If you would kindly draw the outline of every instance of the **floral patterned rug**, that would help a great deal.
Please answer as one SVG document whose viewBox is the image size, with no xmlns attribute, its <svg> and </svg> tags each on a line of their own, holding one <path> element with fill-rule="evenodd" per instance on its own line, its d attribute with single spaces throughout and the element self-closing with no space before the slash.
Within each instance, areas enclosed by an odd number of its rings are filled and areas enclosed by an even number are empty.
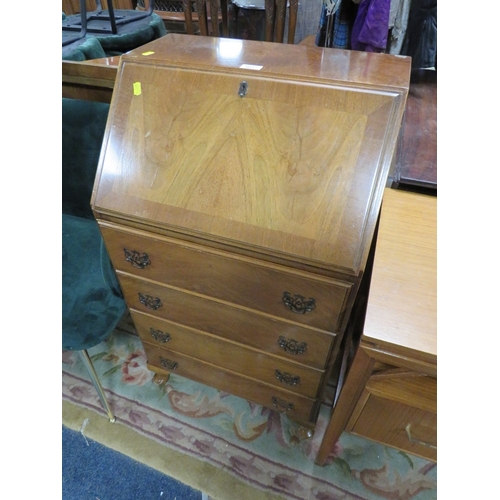
<svg viewBox="0 0 500 500">
<path fill-rule="evenodd" d="M 145 436 L 165 446 L 223 469 L 247 484 L 264 491 L 271 491 L 287 499 L 300 500 L 379 499 L 410 500 L 429 500 L 437 498 L 437 466 L 433 463 L 346 433 L 342 435 L 324 467 L 314 465 L 312 458 L 317 446 L 313 439 L 297 439 L 294 425 L 285 416 L 244 400 L 172 374 L 167 383 L 159 385 L 152 382 L 153 373 L 146 368 L 146 358 L 138 337 L 131 333 L 133 325 L 122 322 L 110 339 L 89 350 L 93 362 L 118 421 Z M 63 399 L 104 415 L 102 406 L 77 353 L 65 351 L 63 355 Z M 324 416 L 320 414 L 319 426 L 325 424 Z"/>
</svg>

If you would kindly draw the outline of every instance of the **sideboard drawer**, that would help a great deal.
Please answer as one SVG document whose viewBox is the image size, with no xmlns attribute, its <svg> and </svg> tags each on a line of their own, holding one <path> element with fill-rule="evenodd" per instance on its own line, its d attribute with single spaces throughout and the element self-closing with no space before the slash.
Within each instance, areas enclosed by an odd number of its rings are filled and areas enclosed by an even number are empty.
<svg viewBox="0 0 500 500">
<path fill-rule="evenodd" d="M 116 269 L 182 289 L 297 322 L 334 332 L 338 332 L 351 288 L 351 283 L 311 275 L 305 272 L 294 272 L 275 265 L 266 264 L 250 258 L 230 256 L 225 252 L 207 249 L 200 246 L 138 231 L 124 231 L 101 223 L 101 230 L 109 253 Z"/>
<path fill-rule="evenodd" d="M 292 418 L 306 422 L 311 422 L 315 420 L 319 401 L 277 388 L 228 370 L 225 370 L 186 355 L 157 347 L 147 343 L 143 343 L 148 361 L 148 367 L 156 372 L 174 373 L 265 406 L 270 409 L 285 413 Z"/>
<path fill-rule="evenodd" d="M 432 460 L 437 460 L 437 382 L 436 378 L 413 372 L 389 367 L 377 374 L 373 374 L 368 381 L 348 424 L 346 430 L 422 457 Z"/>
<path fill-rule="evenodd" d="M 356 434 L 385 444 L 434 461 L 437 459 L 437 414 L 377 396 L 370 395 L 351 431 Z"/>
<path fill-rule="evenodd" d="M 247 376 L 312 398 L 316 398 L 324 372 L 282 359 L 278 357 L 270 356 L 261 351 L 247 348 L 241 345 L 170 322 L 132 311 L 132 319 L 143 342 L 152 344 L 159 348 L 164 348 L 184 354 L 232 371 L 237 371 Z"/>
<path fill-rule="evenodd" d="M 129 308 L 161 318 L 227 339 L 316 368 L 324 369 L 335 339 L 335 335 L 261 315 L 164 286 L 146 281 L 118 272 L 118 276 Z"/>
</svg>

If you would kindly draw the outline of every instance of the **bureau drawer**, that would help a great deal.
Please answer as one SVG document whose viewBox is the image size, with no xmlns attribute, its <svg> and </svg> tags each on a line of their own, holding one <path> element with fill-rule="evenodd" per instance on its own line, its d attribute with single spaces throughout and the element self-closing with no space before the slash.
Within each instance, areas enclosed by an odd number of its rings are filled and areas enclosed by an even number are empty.
<svg viewBox="0 0 500 500">
<path fill-rule="evenodd" d="M 146 281 L 118 272 L 118 277 L 129 308 L 227 339 L 316 368 L 324 369 L 335 338 L 335 335 L 268 317 L 174 289 Z"/>
<path fill-rule="evenodd" d="M 257 351 L 183 326 L 147 315 L 131 311 L 132 318 L 139 334 L 143 341 L 154 345 L 187 355 L 244 375 L 312 398 L 316 398 L 324 371 L 314 369 Z"/>
<path fill-rule="evenodd" d="M 251 258 L 230 255 L 226 252 L 208 249 L 201 246 L 139 231 L 129 231 L 113 228 L 101 223 L 100 227 L 114 267 L 119 270 L 209 297 L 214 298 L 332 332 L 338 331 L 351 289 L 351 283 L 315 276 L 309 273 L 289 270 L 281 266 L 266 264 Z"/>
<path fill-rule="evenodd" d="M 148 361 L 148 368 L 159 373 L 171 372 L 251 401 L 271 409 L 286 413 L 290 418 L 306 422 L 314 422 L 316 415 L 319 401 L 270 386 L 259 381 L 243 376 L 231 371 L 222 369 L 189 356 L 144 343 L 144 347 Z"/>
</svg>

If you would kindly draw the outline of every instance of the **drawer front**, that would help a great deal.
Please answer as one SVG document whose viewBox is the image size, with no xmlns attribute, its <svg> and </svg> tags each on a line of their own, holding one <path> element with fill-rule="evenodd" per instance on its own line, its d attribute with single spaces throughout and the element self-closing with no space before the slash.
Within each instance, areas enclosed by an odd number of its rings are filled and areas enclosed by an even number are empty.
<svg viewBox="0 0 500 500">
<path fill-rule="evenodd" d="M 300 323 L 333 332 L 339 331 L 342 316 L 347 304 L 351 287 L 351 283 L 314 276 L 308 273 L 288 272 L 285 268 L 265 264 L 250 258 L 231 256 L 225 252 L 209 250 L 201 246 L 182 242 L 159 236 L 113 229 L 101 224 L 101 230 L 110 256 L 116 269 L 172 286 Z"/>
<path fill-rule="evenodd" d="M 287 359 L 316 368 L 324 369 L 335 338 L 334 335 L 282 321 L 230 306 L 164 286 L 148 282 L 117 272 L 129 308 L 161 318 L 261 350 L 273 355 L 281 356 Z"/>
<path fill-rule="evenodd" d="M 352 432 L 362 436 L 421 457 L 436 461 L 437 457 L 437 413 L 421 410 L 421 409 L 377 396 L 370 395 L 352 428 Z"/>
<path fill-rule="evenodd" d="M 241 373 L 248 377 L 260 380 L 268 384 L 277 386 L 312 398 L 316 398 L 321 380 L 324 372 L 268 355 L 259 351 L 249 349 L 237 344 L 223 340 L 177 324 L 132 311 L 131 315 L 140 337 L 145 342 L 193 357 L 235 372 Z"/>
<path fill-rule="evenodd" d="M 307 422 L 314 422 L 318 405 L 318 401 L 268 385 L 256 380 L 242 376 L 232 371 L 221 369 L 215 366 L 177 352 L 159 348 L 150 344 L 143 343 L 148 361 L 148 368 L 154 371 L 174 373 L 251 401 L 271 409 L 285 413 L 291 418 Z"/>
</svg>

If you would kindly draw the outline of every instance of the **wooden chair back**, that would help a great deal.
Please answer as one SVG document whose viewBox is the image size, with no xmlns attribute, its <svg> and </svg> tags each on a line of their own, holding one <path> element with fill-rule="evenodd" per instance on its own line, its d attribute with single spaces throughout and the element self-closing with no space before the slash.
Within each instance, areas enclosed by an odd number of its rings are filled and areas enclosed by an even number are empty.
<svg viewBox="0 0 500 500">
<path fill-rule="evenodd" d="M 273 42 L 283 43 L 284 37 L 287 3 L 289 3 L 289 19 L 288 26 L 287 43 L 293 44 L 294 42 L 297 21 L 298 7 L 299 0 L 265 0 L 265 13 L 266 17 L 265 40 Z M 220 18 L 222 20 L 222 36 L 227 37 L 229 33 L 228 24 L 228 0 L 195 0 L 196 10 L 199 26 L 200 34 L 204 36 L 221 36 L 219 25 Z M 185 18 L 186 27 L 186 31 L 189 35 L 194 33 L 193 20 L 193 15 L 191 7 L 193 0 L 182 0 Z"/>
<path fill-rule="evenodd" d="M 265 40 L 273 42 L 283 43 L 284 39 L 285 23 L 286 18 L 287 0 L 265 0 L 266 28 Z M 294 42 L 297 21 L 298 7 L 298 0 L 289 0 L 289 18 L 287 40 L 287 44 L 293 44 Z"/>
<path fill-rule="evenodd" d="M 228 21 L 228 0 L 196 0 L 195 3 L 198 20 L 200 35 L 205 36 L 229 36 Z M 185 17 L 186 31 L 189 35 L 194 33 L 193 20 L 191 5 L 191 0 L 182 0 Z M 222 19 L 222 33 L 220 33 L 219 24 L 219 19 Z"/>
</svg>

